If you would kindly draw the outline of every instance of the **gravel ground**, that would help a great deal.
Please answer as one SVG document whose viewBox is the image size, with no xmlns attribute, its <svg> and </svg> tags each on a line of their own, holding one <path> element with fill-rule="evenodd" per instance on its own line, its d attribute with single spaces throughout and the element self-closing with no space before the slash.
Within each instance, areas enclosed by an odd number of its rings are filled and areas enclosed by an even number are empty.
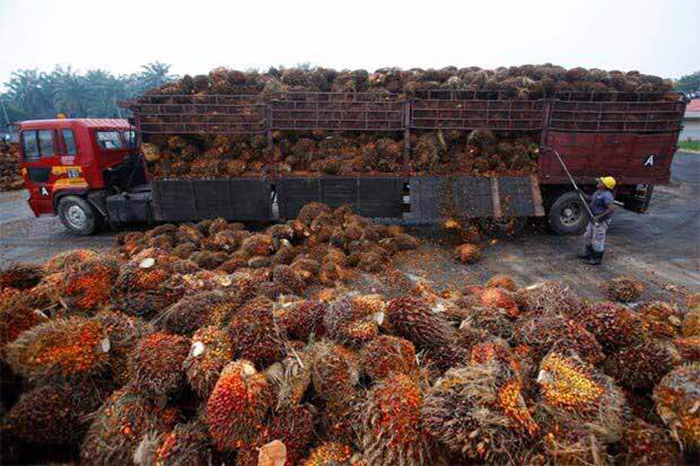
<svg viewBox="0 0 700 466">
<path fill-rule="evenodd" d="M 550 278 L 563 281 L 584 296 L 599 299 L 603 297 L 601 286 L 611 278 L 622 274 L 647 283 L 646 297 L 680 302 L 686 292 L 700 292 L 700 163 L 700 155 L 679 152 L 674 159 L 671 185 L 656 188 L 648 215 L 640 215 L 620 210 L 616 213 L 609 233 L 608 246 L 603 265 L 595 267 L 580 263 L 574 256 L 582 247 L 582 239 L 578 237 L 560 237 L 548 232 L 541 221 L 534 220 L 524 232 L 514 238 L 498 238 L 486 249 L 483 260 L 476 265 L 464 266 L 455 263 L 451 256 L 454 239 L 434 229 L 420 229 L 413 232 L 427 241 L 417 250 L 396 259 L 396 267 L 412 274 L 429 278 L 441 287 L 482 282 L 495 274 L 510 274 L 524 287 Z M 89 237 L 76 237 L 66 232 L 58 219 L 50 216 L 35 218 L 26 203 L 27 191 L 0 193 L 0 265 L 15 261 L 41 262 L 59 252 L 74 248 L 110 249 L 114 242 L 114 232 L 105 232 Z M 373 282 L 364 281 L 371 288 Z"/>
</svg>

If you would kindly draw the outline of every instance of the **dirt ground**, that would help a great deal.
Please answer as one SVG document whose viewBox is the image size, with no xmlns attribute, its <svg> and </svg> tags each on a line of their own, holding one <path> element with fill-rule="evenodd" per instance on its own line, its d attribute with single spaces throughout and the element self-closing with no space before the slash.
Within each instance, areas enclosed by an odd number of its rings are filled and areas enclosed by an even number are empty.
<svg viewBox="0 0 700 466">
<path fill-rule="evenodd" d="M 609 234 L 608 247 L 603 265 L 596 267 L 581 264 L 575 256 L 582 248 L 582 239 L 578 237 L 560 237 L 548 232 L 541 221 L 533 221 L 524 232 L 513 238 L 499 238 L 486 249 L 483 260 L 475 265 L 465 266 L 455 263 L 451 256 L 453 239 L 434 229 L 420 229 L 412 232 L 426 240 L 419 250 L 401 256 L 394 265 L 405 272 L 431 279 L 440 287 L 483 282 L 495 274 L 510 274 L 522 287 L 550 279 L 562 281 L 581 294 L 592 299 L 603 299 L 602 285 L 614 276 L 624 275 L 640 280 L 648 286 L 644 297 L 682 302 L 685 293 L 700 293 L 700 155 L 679 152 L 674 159 L 671 185 L 656 188 L 649 214 L 640 215 L 621 210 L 616 212 Z M 14 261 L 41 262 L 59 252 L 74 248 L 110 249 L 114 243 L 114 232 L 105 232 L 89 237 L 76 237 L 66 232 L 57 217 L 35 218 L 26 204 L 27 191 L 0 193 L 0 266 Z"/>
</svg>

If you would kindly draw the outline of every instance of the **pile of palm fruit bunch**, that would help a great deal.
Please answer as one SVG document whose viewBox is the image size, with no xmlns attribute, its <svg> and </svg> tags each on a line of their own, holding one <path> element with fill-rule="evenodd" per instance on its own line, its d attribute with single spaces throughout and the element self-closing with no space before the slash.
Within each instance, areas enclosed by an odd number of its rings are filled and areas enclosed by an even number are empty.
<svg viewBox="0 0 700 466">
<path fill-rule="evenodd" d="M 21 168 L 19 150 L 19 145 L 0 141 L 0 192 L 22 189 L 24 184 L 21 173 Z"/>
<path fill-rule="evenodd" d="M 521 287 L 509 276 L 495 276 L 483 284 L 449 288 L 392 268 L 389 255 L 384 261 L 386 279 L 369 289 L 361 286 L 362 277 L 344 282 L 343 272 L 351 269 L 368 279 L 375 270 L 351 259 L 355 248 L 380 256 L 379 248 L 390 250 L 412 242 L 404 233 L 362 221 L 346 209 L 332 210 L 314 203 L 304 208 L 296 221 L 257 234 L 220 220 L 182 226 L 162 225 L 143 233 L 125 233 L 110 254 L 81 250 L 65 252 L 42 265 L 13 264 L 0 270 L 0 360 L 3 372 L 1 436 L 3 463 L 50 463 L 168 465 L 195 464 L 259 465 L 281 457 L 290 465 L 609 464 L 697 464 L 700 445 L 700 308 L 695 299 L 682 306 L 658 301 L 590 302 L 556 281 Z M 340 231 L 352 237 L 357 227 L 362 233 L 357 246 L 339 239 Z M 332 225 L 327 241 L 322 230 Z M 327 251 L 321 259 L 314 250 Z"/>
<path fill-rule="evenodd" d="M 536 167 L 538 142 L 537 131 L 494 131 L 484 128 L 470 131 L 449 128 L 416 130 L 411 133 L 409 153 L 404 153 L 402 132 L 388 127 L 383 131 L 370 130 L 354 131 L 341 127 L 337 131 L 300 129 L 293 131 L 274 131 L 271 146 L 263 134 L 220 134 L 198 135 L 144 134 L 144 153 L 153 164 L 152 171 L 158 178 L 220 178 L 244 176 L 261 176 L 271 173 L 346 175 L 392 173 L 465 173 L 477 176 L 511 176 L 532 173 Z M 345 111 L 348 121 L 387 117 L 387 110 L 380 104 L 427 97 L 426 91 L 476 91 L 479 99 L 531 101 L 551 97 L 557 93 L 571 99 L 566 93 L 617 92 L 620 100 L 638 99 L 637 93 L 644 93 L 646 100 L 674 100 L 671 81 L 633 71 L 627 72 L 577 68 L 568 69 L 550 64 L 505 67 L 489 70 L 476 67 L 431 69 L 381 68 L 372 73 L 365 70 L 301 69 L 271 69 L 264 73 L 238 71 L 220 67 L 206 75 L 188 76 L 148 91 L 146 99 L 157 97 L 160 104 L 182 104 L 189 101 L 181 96 L 228 96 L 235 99 L 240 117 L 252 122 L 260 119 L 258 105 L 283 98 L 301 102 L 308 98 L 325 100 L 307 93 L 339 93 L 331 102 L 354 102 L 357 94 L 367 95 L 378 106 L 366 108 L 377 112 L 364 115 L 365 108 Z M 148 123 L 166 123 L 162 116 L 148 116 Z M 338 108 L 324 112 L 331 118 L 340 118 Z M 223 123 L 222 117 L 216 110 L 211 124 Z M 401 113 L 394 108 L 388 112 L 396 119 Z M 315 109 L 315 101 L 302 108 Z M 587 93 L 582 99 L 591 100 Z"/>
</svg>

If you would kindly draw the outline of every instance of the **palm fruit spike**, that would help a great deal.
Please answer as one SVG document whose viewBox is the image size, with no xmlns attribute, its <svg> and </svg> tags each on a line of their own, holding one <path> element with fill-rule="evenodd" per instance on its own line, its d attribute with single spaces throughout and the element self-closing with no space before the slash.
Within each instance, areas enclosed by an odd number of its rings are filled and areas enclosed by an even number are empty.
<svg viewBox="0 0 700 466">
<path fill-rule="evenodd" d="M 610 355 L 606 360 L 604 366 L 606 373 L 613 377 L 620 385 L 633 389 L 651 389 L 660 381 L 662 377 L 672 370 L 678 358 L 670 348 L 660 342 L 654 340 L 622 349 Z"/>
<path fill-rule="evenodd" d="M 49 274 L 60 272 L 67 272 L 85 261 L 99 257 L 100 253 L 86 249 L 75 249 L 58 254 L 43 264 L 43 268 L 46 273 Z"/>
<path fill-rule="evenodd" d="M 106 310 L 98 313 L 92 319 L 102 324 L 105 328 L 110 341 L 109 362 L 114 379 L 121 385 L 125 384 L 129 376 L 129 369 L 128 364 L 131 353 L 142 337 L 154 331 L 152 326 L 139 318 L 129 316 L 120 312 Z"/>
<path fill-rule="evenodd" d="M 364 453 L 364 459 L 370 464 L 419 464 L 430 463 L 431 447 L 430 437 L 421 424 L 421 408 L 424 396 L 422 387 L 412 378 L 403 374 L 395 373 L 374 385 L 368 396 L 363 415 L 362 434 L 360 438 Z"/>
<path fill-rule="evenodd" d="M 692 363 L 680 367 L 666 375 L 654 389 L 653 396 L 657 412 L 670 431 L 672 437 L 684 448 L 695 451 L 700 449 L 700 407 L 700 365 Z"/>
<path fill-rule="evenodd" d="M 185 296 L 177 302 L 162 312 L 155 320 L 156 326 L 168 332 L 183 335 L 191 335 L 198 329 L 209 322 L 210 313 L 213 308 L 228 301 L 227 297 L 221 293 L 213 291 L 204 291 L 191 295 Z"/>
<path fill-rule="evenodd" d="M 579 313 L 576 319 L 594 335 L 607 353 L 617 350 L 645 340 L 646 336 L 643 331 L 639 318 L 631 311 L 609 302 L 605 302 L 589 306 Z"/>
<path fill-rule="evenodd" d="M 140 395 L 123 388 L 113 393 L 110 397 L 94 415 L 94 419 L 81 446 L 81 462 L 88 464 L 109 466 L 115 464 L 132 464 L 135 451 L 146 434 L 156 434 L 171 431 L 179 418 L 179 413 L 171 408 L 164 408 Z"/>
<path fill-rule="evenodd" d="M 367 314 L 368 307 L 356 304 L 352 299 L 342 299 L 332 304 L 326 313 L 324 319 L 324 326 L 329 337 L 338 343 L 359 347 L 364 343 L 374 338 L 378 333 L 378 326 L 373 314 Z"/>
<path fill-rule="evenodd" d="M 110 293 L 119 274 L 119 263 L 113 258 L 96 257 L 77 264 L 65 277 L 64 282 L 59 292 L 60 296 L 68 306 L 78 311 L 87 312 L 95 311 L 109 302 Z"/>
<path fill-rule="evenodd" d="M 685 315 L 683 321 L 682 327 L 682 331 L 683 335 L 687 337 L 692 336 L 700 336 L 700 307 L 689 310 Z"/>
<path fill-rule="evenodd" d="M 82 317 L 72 317 L 46 322 L 25 332 L 7 347 L 7 360 L 14 371 L 34 381 L 47 379 L 56 380 L 79 380 L 106 370 L 108 362 L 108 354 L 111 344 L 105 328 L 101 323 Z"/>
<path fill-rule="evenodd" d="M 449 370 L 442 378 L 438 379 L 427 395 L 422 411 L 423 422 L 430 433 L 455 453 L 480 461 L 490 462 L 507 457 L 510 452 L 520 450 L 523 442 L 535 435 L 540 429 L 531 417 L 522 395 L 523 386 L 518 374 L 495 358 L 487 361 Z"/>
<path fill-rule="evenodd" d="M 254 363 L 259 367 L 263 368 L 280 358 L 282 354 L 282 343 L 275 323 L 271 303 L 255 300 L 250 302 L 232 316 L 227 328 L 230 337 L 233 344 L 234 357 L 246 359 Z"/>
<path fill-rule="evenodd" d="M 189 384 L 202 399 L 207 399 L 213 390 L 221 372 L 226 365 L 233 360 L 232 344 L 226 331 L 218 327 L 212 326 L 205 326 L 196 331 L 192 338 L 192 344 L 189 354 L 185 360 L 183 365 Z"/>
<path fill-rule="evenodd" d="M 316 338 L 323 336 L 325 332 L 323 321 L 328 309 L 328 304 L 320 301 L 309 300 L 286 303 L 275 307 L 274 312 L 275 319 L 283 330 L 284 330 L 289 338 L 307 341 L 312 335 Z"/>
<path fill-rule="evenodd" d="M 146 435 L 134 454 L 134 462 L 143 466 L 157 466 L 200 465 L 213 464 L 214 449 L 205 424 L 198 419 L 184 424 L 177 424 L 172 431 L 158 435 Z"/>
<path fill-rule="evenodd" d="M 154 333 L 143 338 L 135 348 L 130 360 L 131 376 L 131 382 L 134 388 L 145 395 L 150 397 L 167 396 L 176 393 L 182 388 L 185 379 L 182 366 L 187 356 L 190 345 L 189 338 L 165 333 Z"/>
<path fill-rule="evenodd" d="M 546 425 L 561 423 L 563 419 L 584 421 L 591 432 L 600 441 L 604 443 L 617 441 L 621 435 L 625 410 L 625 401 L 624 396 L 611 379 L 597 371 L 590 365 L 582 361 L 576 353 L 571 351 L 562 351 L 555 349 L 542 360 L 537 380 L 541 395 L 540 411 Z"/>
<path fill-rule="evenodd" d="M 413 345 L 410 341 L 397 337 L 386 335 L 379 335 L 371 341 L 364 345 L 360 352 L 361 364 L 362 370 L 370 377 L 374 380 L 377 380 L 385 378 L 394 372 L 404 373 L 409 375 L 414 373 L 418 370 L 415 349 Z"/>
<path fill-rule="evenodd" d="M 563 465 L 604 465 L 612 462 L 602 444 L 582 423 L 567 419 L 563 419 L 550 427 L 544 437 L 543 444 L 546 462 L 545 464 Z"/>
<path fill-rule="evenodd" d="M 624 277 L 617 277 L 607 284 L 606 290 L 609 298 L 612 300 L 625 303 L 629 303 L 638 300 L 644 290 L 644 285 Z"/>
<path fill-rule="evenodd" d="M 680 335 L 680 328 L 682 324 L 682 315 L 678 309 L 667 303 L 656 301 L 651 301 L 643 304 L 636 308 L 637 313 L 641 321 L 641 325 L 644 331 L 655 338 L 662 339 L 669 339 L 674 338 Z"/>
<path fill-rule="evenodd" d="M 357 354 L 351 350 L 339 345 L 334 344 L 328 341 L 322 341 L 313 345 L 310 349 L 313 360 L 312 365 L 312 381 L 319 396 L 326 400 L 342 399 L 359 381 L 359 360 Z"/>
<path fill-rule="evenodd" d="M 394 330 L 396 334 L 414 343 L 417 349 L 423 349 L 433 347 L 440 347 L 448 345 L 454 340 L 455 331 L 443 317 L 433 312 L 429 305 L 422 300 L 410 297 L 402 297 L 390 301 L 386 308 L 386 318 L 390 327 Z"/>
<path fill-rule="evenodd" d="M 41 280 L 43 276 L 43 272 L 40 266 L 29 264 L 12 264 L 0 271 L 0 290 L 4 288 L 11 288 L 21 290 L 25 290 L 30 289 L 37 285 Z"/>
<path fill-rule="evenodd" d="M 571 319 L 556 315 L 535 316 L 526 320 L 516 327 L 515 339 L 518 343 L 529 345 L 538 363 L 555 345 L 559 343 L 576 351 L 582 359 L 592 365 L 596 365 L 604 359 L 602 348 L 593 335 L 585 329 L 582 325 Z"/>
<path fill-rule="evenodd" d="M 344 465 L 349 463 L 353 455 L 353 451 L 352 448 L 345 444 L 337 442 L 326 442 L 313 449 L 309 455 L 301 464 L 304 466 L 331 466 Z"/>
<path fill-rule="evenodd" d="M 514 298 L 523 312 L 531 315 L 538 314 L 547 314 L 551 315 L 562 314 L 570 318 L 574 318 L 585 306 L 583 300 L 567 287 L 557 282 L 549 281 L 518 290 L 515 294 Z"/>
<path fill-rule="evenodd" d="M 628 423 L 625 428 L 621 442 L 621 459 L 625 464 L 645 466 L 664 465 L 683 465 L 683 456 L 677 444 L 673 441 L 665 430 L 636 417 L 632 422 Z"/>
<path fill-rule="evenodd" d="M 272 404 L 272 393 L 264 374 L 258 373 L 250 362 L 243 360 L 239 360 L 230 363 L 225 367 L 207 403 L 205 411 L 205 418 L 210 434 L 216 443 L 218 450 L 233 450 L 250 445 L 264 430 L 264 416 Z"/>
<path fill-rule="evenodd" d="M 41 385 L 21 395 L 17 403 L 12 407 L 4 421 L 4 427 L 18 438 L 33 444 L 64 444 L 73 442 L 81 438 L 87 428 L 86 418 L 101 405 L 114 388 L 110 382 L 95 381 L 88 384 L 52 383 Z"/>
</svg>

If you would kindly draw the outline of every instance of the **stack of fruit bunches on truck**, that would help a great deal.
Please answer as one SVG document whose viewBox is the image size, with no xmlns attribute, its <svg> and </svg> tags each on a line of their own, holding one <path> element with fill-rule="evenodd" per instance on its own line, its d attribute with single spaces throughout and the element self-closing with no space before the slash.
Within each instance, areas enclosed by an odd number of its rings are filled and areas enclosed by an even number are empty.
<svg viewBox="0 0 700 466">
<path fill-rule="evenodd" d="M 22 178 L 19 152 L 19 148 L 17 144 L 13 144 L 0 142 L 0 192 L 22 189 L 24 183 Z"/>
<path fill-rule="evenodd" d="M 700 448 L 700 365 L 700 309 L 697 296 L 680 305 L 643 300 L 644 288 L 633 281 L 621 279 L 611 283 L 607 302 L 588 302 L 556 281 L 522 288 L 507 276 L 492 277 L 487 283 L 446 287 L 401 271 L 391 264 L 416 254 L 421 242 L 398 227 L 374 224 L 344 208 L 335 210 L 311 203 L 293 220 L 255 233 L 221 219 L 190 225 L 162 225 L 148 231 L 121 234 L 111 254 L 80 250 L 62 253 L 42 265 L 13 264 L 0 271 L 0 328 L 3 380 L 1 429 L 3 462 L 160 465 L 207 464 L 256 465 L 260 456 L 284 457 L 289 465 L 608 464 L 678 464 L 698 460 L 693 452 Z"/>
<path fill-rule="evenodd" d="M 499 131 L 495 133 L 484 127 L 473 131 L 451 130 L 413 130 L 410 139 L 410 152 L 404 152 L 402 132 L 273 131 L 273 144 L 269 147 L 266 135 L 194 135 L 144 134 L 147 156 L 153 163 L 153 174 L 159 178 L 189 178 L 257 176 L 272 172 L 279 173 L 342 175 L 420 173 L 443 174 L 462 173 L 484 176 L 520 175 L 533 173 L 536 168 L 539 136 L 533 132 Z M 641 73 L 578 68 L 569 69 L 547 64 L 485 70 L 476 67 L 464 68 L 448 67 L 437 70 L 383 68 L 371 73 L 364 70 L 343 71 L 321 68 L 311 70 L 289 69 L 270 69 L 267 73 L 243 72 L 222 68 L 215 69 L 207 75 L 187 76 L 148 92 L 152 96 L 163 96 L 167 104 L 168 96 L 191 95 L 218 95 L 251 96 L 251 103 L 267 102 L 284 92 L 317 92 L 374 93 L 379 101 L 390 98 L 407 99 L 429 90 L 495 91 L 491 99 L 536 100 L 552 96 L 558 92 L 574 91 L 593 92 L 649 93 L 651 99 L 663 99 L 672 88 L 670 81 Z M 172 97 L 172 103 L 183 103 L 176 97 Z M 235 103 L 245 104 L 247 100 L 243 97 Z"/>
</svg>

